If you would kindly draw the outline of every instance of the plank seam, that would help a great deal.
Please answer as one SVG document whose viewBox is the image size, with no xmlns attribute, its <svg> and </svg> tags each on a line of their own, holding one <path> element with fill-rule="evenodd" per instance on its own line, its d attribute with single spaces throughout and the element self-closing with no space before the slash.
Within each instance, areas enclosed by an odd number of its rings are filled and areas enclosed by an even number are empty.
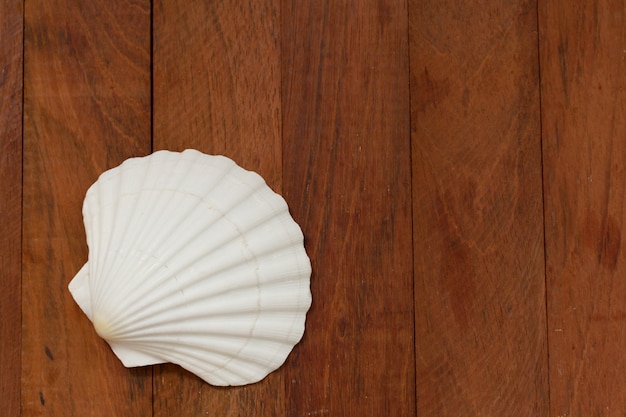
<svg viewBox="0 0 626 417">
<path fill-rule="evenodd" d="M 548 413 L 550 413 L 551 407 L 551 384 L 550 380 L 551 376 L 550 369 L 550 344 L 549 321 L 548 313 L 549 309 L 548 290 L 547 261 L 547 245 L 546 236 L 547 224 L 545 208 L 546 206 L 545 180 L 544 165 L 543 126 L 543 96 L 542 94 L 543 88 L 541 65 L 541 29 L 540 6 L 541 0 L 536 0 L 536 7 L 537 43 L 537 66 L 539 104 L 539 136 L 540 148 L 541 170 L 542 219 L 543 223 L 543 250 L 544 272 L 544 308 L 546 343 L 546 351 L 545 358 L 547 366 L 547 397 Z"/>
<path fill-rule="evenodd" d="M 412 315 L 413 321 L 413 395 L 414 409 L 417 416 L 418 414 L 418 408 L 417 385 L 418 384 L 417 347 L 416 300 L 415 293 L 416 293 L 415 282 L 415 253 L 414 230 L 413 178 L 413 153 L 412 149 L 413 145 L 412 134 L 413 119 L 412 115 L 411 74 L 411 32 L 410 25 L 411 13 L 410 2 L 405 0 L 405 4 L 407 17 L 406 16 L 407 62 L 408 108 L 409 115 L 408 119 L 409 159 L 410 172 L 409 176 L 410 180 L 409 184 L 410 210 L 411 238 L 411 265 L 413 313 Z"/>
<path fill-rule="evenodd" d="M 150 153 L 154 152 L 154 1 L 150 0 L 150 4 L 149 17 L 150 21 L 149 26 L 149 35 L 150 43 L 149 47 L 150 53 L 150 115 L 149 119 L 150 127 Z M 150 416 L 155 417 L 155 374 L 154 367 L 150 367 L 151 394 L 150 409 Z"/>
<path fill-rule="evenodd" d="M 23 272 L 24 262 L 23 258 L 24 230 L 24 139 L 24 129 L 25 85 L 24 81 L 25 67 L 25 32 L 26 28 L 25 15 L 25 0 L 21 2 L 21 17 L 22 21 L 21 34 L 21 49 L 20 53 L 21 59 L 21 72 L 20 76 L 21 80 L 21 107 L 20 111 L 21 115 L 20 138 L 21 165 L 20 174 L 20 223 L 19 250 L 19 260 L 20 264 L 18 301 L 20 322 L 20 329 L 22 326 L 23 320 L 22 298 L 23 288 Z M 21 377 L 23 370 L 23 361 L 22 334 L 21 330 L 18 332 L 19 360 L 20 378 L 18 382 L 19 413 L 20 417 L 22 413 L 22 386 Z"/>
<path fill-rule="evenodd" d="M 154 153 L 154 28 L 153 30 L 154 22 L 154 2 L 150 0 L 150 23 L 149 28 L 150 46 L 149 44 L 150 52 L 150 151 Z"/>
</svg>

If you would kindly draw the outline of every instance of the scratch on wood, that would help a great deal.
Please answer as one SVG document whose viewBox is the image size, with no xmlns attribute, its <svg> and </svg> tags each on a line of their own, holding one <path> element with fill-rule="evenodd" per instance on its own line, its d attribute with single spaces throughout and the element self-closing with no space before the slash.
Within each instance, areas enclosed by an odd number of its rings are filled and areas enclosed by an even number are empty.
<svg viewBox="0 0 626 417">
<path fill-rule="evenodd" d="M 621 225 L 611 216 L 609 216 L 605 227 L 604 236 L 598 249 L 599 255 L 600 264 L 611 271 L 615 271 L 620 252 L 621 242 Z"/>
<path fill-rule="evenodd" d="M 307 413 L 306 415 L 308 416 L 317 415 L 328 414 L 329 412 L 329 410 L 327 409 L 323 409 L 319 410 L 313 411 Z"/>
</svg>

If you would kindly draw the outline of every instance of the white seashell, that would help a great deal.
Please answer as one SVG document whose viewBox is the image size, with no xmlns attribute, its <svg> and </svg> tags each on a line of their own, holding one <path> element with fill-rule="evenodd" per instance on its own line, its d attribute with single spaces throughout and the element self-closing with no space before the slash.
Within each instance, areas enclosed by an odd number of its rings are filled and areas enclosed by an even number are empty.
<svg viewBox="0 0 626 417">
<path fill-rule="evenodd" d="M 88 261 L 69 284 L 69 289 L 77 303 L 92 322 L 98 334 L 105 339 L 125 366 L 130 367 L 170 362 L 178 364 L 213 385 L 241 385 L 258 381 L 280 366 L 303 334 L 306 313 L 311 303 L 309 284 L 311 269 L 303 244 L 302 231 L 290 216 L 285 200 L 271 190 L 258 174 L 242 169 L 227 157 L 206 155 L 194 150 L 180 152 L 159 151 L 145 157 L 129 159 L 119 166 L 103 173 L 87 192 L 83 207 L 83 214 L 89 252 Z"/>
</svg>

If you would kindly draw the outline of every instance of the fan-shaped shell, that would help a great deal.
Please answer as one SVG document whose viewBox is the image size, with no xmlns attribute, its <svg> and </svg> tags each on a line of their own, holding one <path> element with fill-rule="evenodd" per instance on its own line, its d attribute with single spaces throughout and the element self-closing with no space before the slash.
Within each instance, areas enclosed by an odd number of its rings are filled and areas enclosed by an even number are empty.
<svg viewBox="0 0 626 417">
<path fill-rule="evenodd" d="M 87 192 L 83 207 L 83 214 L 89 252 L 88 261 L 71 281 L 69 288 L 75 300 L 124 365 L 130 367 L 169 362 L 176 363 L 214 385 L 241 385 L 258 381 L 280 366 L 304 332 L 305 316 L 311 302 L 309 286 L 310 263 L 303 246 L 303 234 L 290 215 L 285 200 L 270 189 L 259 175 L 241 168 L 227 157 L 206 155 L 194 150 L 180 152 L 159 151 L 145 157 L 129 159 L 119 166 L 103 173 Z"/>
</svg>

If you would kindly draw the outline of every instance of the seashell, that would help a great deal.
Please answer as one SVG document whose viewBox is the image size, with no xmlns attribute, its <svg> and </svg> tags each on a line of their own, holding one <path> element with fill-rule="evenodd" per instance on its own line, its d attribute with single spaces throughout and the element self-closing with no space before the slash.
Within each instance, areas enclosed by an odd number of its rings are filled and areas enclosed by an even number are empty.
<svg viewBox="0 0 626 417">
<path fill-rule="evenodd" d="M 269 188 L 258 174 L 245 170 L 226 157 L 206 155 L 194 150 L 181 152 L 160 151 L 145 157 L 128 159 L 119 166 L 103 173 L 87 192 L 82 209 L 89 252 L 88 260 L 69 284 L 69 290 L 77 303 L 125 366 L 132 367 L 171 362 L 181 366 L 213 385 L 242 385 L 259 381 L 283 364 L 293 347 L 303 336 L 306 315 L 311 303 L 309 284 L 311 271 L 310 262 L 304 249 L 301 229 L 290 216 L 286 202 Z"/>
</svg>

